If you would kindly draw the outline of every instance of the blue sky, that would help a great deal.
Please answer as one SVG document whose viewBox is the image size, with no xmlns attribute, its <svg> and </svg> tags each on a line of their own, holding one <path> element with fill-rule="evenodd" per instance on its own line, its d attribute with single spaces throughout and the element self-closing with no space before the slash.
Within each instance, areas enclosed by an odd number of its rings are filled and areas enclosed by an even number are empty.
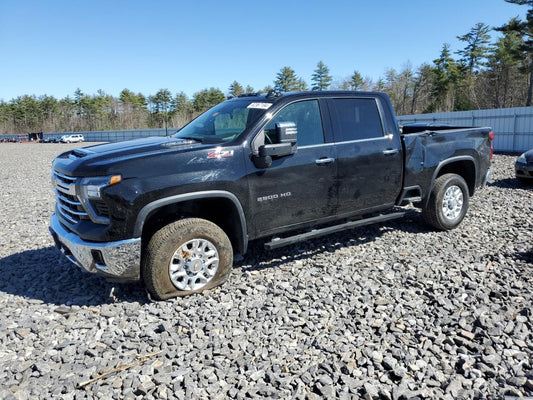
<svg viewBox="0 0 533 400">
<path fill-rule="evenodd" d="M 84 93 L 93 94 L 99 89 L 116 97 L 125 88 L 148 95 L 166 87 L 173 93 L 184 91 L 189 97 L 203 88 L 216 87 L 226 93 L 232 81 L 260 89 L 271 84 L 282 67 L 290 65 L 308 84 L 318 61 L 323 60 L 335 80 L 350 76 L 356 70 L 376 81 L 389 68 L 401 69 L 408 61 L 415 67 L 437 58 L 444 43 L 449 43 L 454 51 L 462 46 L 455 36 L 465 34 L 479 21 L 497 27 L 515 16 L 525 17 L 526 7 L 507 3 L 503 0 L 374 0 L 370 1 L 344 0 L 315 1 L 285 0 L 217 0 L 176 1 L 96 0 L 85 1 L 67 0 L 0 0 L 0 99 L 9 100 L 23 94 L 50 95 L 60 98 L 70 95 L 79 87 Z"/>
</svg>

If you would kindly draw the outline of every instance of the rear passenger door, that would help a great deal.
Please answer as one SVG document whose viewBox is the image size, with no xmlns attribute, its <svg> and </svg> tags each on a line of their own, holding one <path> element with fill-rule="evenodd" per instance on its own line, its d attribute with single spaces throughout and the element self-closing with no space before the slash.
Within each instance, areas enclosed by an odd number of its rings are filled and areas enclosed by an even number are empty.
<svg viewBox="0 0 533 400">
<path fill-rule="evenodd" d="M 328 99 L 329 108 L 332 115 L 333 128 L 337 151 L 339 214 L 355 214 L 361 211 L 376 211 L 383 208 L 388 208 L 394 204 L 402 185 L 402 170 L 403 166 L 401 142 L 398 134 L 393 134 L 392 129 L 382 118 L 383 112 L 381 104 L 377 98 L 369 97 L 360 97 L 354 98 L 345 97 Z"/>
</svg>

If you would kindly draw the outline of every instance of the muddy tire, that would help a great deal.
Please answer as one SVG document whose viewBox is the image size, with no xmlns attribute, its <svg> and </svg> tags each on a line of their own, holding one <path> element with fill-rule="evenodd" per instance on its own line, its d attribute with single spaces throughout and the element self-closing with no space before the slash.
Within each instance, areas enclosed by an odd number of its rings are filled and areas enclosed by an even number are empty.
<svg viewBox="0 0 533 400">
<path fill-rule="evenodd" d="M 150 240 L 145 250 L 142 267 L 142 277 L 146 287 L 152 298 L 158 300 L 163 300 L 178 296 L 182 296 L 200 292 L 222 284 L 228 277 L 231 271 L 233 260 L 233 251 L 231 243 L 225 232 L 212 222 L 197 218 L 187 218 L 168 224 L 155 233 Z"/>
</svg>

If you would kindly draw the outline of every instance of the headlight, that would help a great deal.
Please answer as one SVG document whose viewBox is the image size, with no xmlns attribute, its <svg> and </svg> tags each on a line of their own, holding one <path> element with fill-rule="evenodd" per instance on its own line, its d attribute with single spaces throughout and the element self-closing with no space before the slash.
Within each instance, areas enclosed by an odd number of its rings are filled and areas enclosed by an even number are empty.
<svg viewBox="0 0 533 400">
<path fill-rule="evenodd" d="M 524 153 L 522 154 L 521 154 L 517 160 L 517 163 L 522 163 L 526 164 L 527 162 L 525 157 L 525 153 Z"/>
<path fill-rule="evenodd" d="M 121 175 L 112 175 L 114 176 L 100 177 L 90 177 L 81 179 L 79 183 L 80 196 L 84 199 L 99 199 L 102 197 L 100 192 L 104 187 L 118 183 L 121 181 Z"/>
<path fill-rule="evenodd" d="M 105 224 L 109 223 L 109 219 L 105 216 L 98 215 L 90 201 L 96 201 L 101 200 L 101 190 L 105 187 L 119 183 L 121 180 L 121 175 L 112 175 L 114 176 L 98 177 L 90 177 L 82 178 L 79 182 L 76 189 L 79 198 L 92 221 L 96 223 Z"/>
</svg>

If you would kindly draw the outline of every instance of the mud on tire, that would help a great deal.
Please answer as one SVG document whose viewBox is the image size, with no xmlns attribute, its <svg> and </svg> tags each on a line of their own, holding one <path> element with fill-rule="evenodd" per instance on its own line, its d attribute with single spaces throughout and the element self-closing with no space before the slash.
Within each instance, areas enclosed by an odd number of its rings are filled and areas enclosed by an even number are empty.
<svg viewBox="0 0 533 400">
<path fill-rule="evenodd" d="M 155 233 L 150 240 L 145 250 L 142 266 L 142 275 L 146 288 L 154 299 L 163 300 L 178 296 L 182 296 L 203 291 L 222 284 L 228 277 L 231 271 L 233 260 L 233 251 L 231 243 L 224 231 L 212 222 L 198 218 L 187 218 L 168 224 Z"/>
</svg>

